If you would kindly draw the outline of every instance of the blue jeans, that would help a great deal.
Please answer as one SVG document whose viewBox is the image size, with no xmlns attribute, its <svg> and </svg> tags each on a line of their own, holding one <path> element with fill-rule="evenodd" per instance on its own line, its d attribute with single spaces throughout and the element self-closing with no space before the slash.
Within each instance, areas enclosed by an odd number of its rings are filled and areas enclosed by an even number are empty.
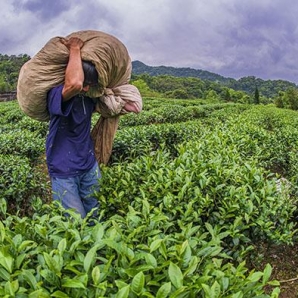
<svg viewBox="0 0 298 298">
<path fill-rule="evenodd" d="M 100 187 L 98 181 L 101 176 L 100 170 L 97 163 L 90 170 L 76 177 L 64 178 L 51 177 L 53 199 L 61 202 L 62 206 L 66 209 L 73 209 L 80 213 L 82 218 L 86 217 L 86 215 L 94 208 L 99 208 L 99 203 L 94 194 L 94 193 L 99 191 Z M 97 209 L 91 216 L 97 216 Z"/>
</svg>

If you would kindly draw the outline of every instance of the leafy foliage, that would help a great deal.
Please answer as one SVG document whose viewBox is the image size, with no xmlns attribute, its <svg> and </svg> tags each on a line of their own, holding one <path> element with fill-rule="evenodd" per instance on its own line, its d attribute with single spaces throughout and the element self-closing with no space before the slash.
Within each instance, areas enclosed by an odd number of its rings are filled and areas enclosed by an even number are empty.
<svg viewBox="0 0 298 298">
<path fill-rule="evenodd" d="M 174 77 L 179 78 L 175 84 L 172 83 L 172 91 L 182 87 L 178 87 L 181 82 L 196 82 L 197 88 L 201 88 L 201 91 L 196 91 L 195 96 L 189 87 L 186 89 L 189 95 L 201 98 L 204 97 L 199 93 L 203 90 L 202 85 L 207 84 L 212 85 L 211 88 L 219 94 L 218 89 L 228 88 L 237 91 L 241 91 L 252 97 L 254 96 L 256 85 L 261 96 L 270 99 L 274 99 L 280 91 L 285 91 L 292 88 L 297 89 L 297 85 L 292 82 L 281 80 L 264 80 L 251 76 L 241 78 L 238 80 L 231 78 L 227 78 L 217 74 L 202 70 L 198 70 L 189 68 L 180 68 L 161 66 L 154 67 L 146 65 L 139 61 L 132 61 L 133 69 L 133 74 L 138 77 L 142 78 L 150 87 L 151 83 L 149 77 L 161 82 L 165 79 L 165 81 L 172 80 L 172 82 Z M 154 86 L 153 89 L 160 92 L 164 92 L 161 87 Z"/>
<path fill-rule="evenodd" d="M 94 226 L 90 226 L 87 219 L 82 220 L 77 213 L 70 211 L 71 217 L 67 217 L 59 204 L 42 204 L 46 201 L 37 191 L 45 186 L 32 170 L 44 149 L 42 144 L 45 140 L 47 125 L 32 120 L 20 113 L 15 102 L 0 104 L 1 122 L 0 183 L 1 187 L 0 213 L 0 297 L 215 297 L 278 297 L 280 283 L 271 279 L 272 267 L 268 263 L 261 272 L 247 269 L 245 261 L 258 241 L 289 244 L 296 240 L 296 202 L 298 135 L 297 112 L 279 109 L 273 106 L 247 105 L 232 103 L 208 104 L 203 100 L 185 100 L 145 98 L 145 112 L 138 115 L 126 115 L 122 117 L 114 144 L 112 159 L 108 167 L 102 166 L 101 190 L 96 194 L 101 205 L 100 216 Z M 22 216 L 7 211 L 8 203 L 12 201 L 21 209 L 27 199 L 32 205 L 31 212 Z M 286 187 L 277 183 L 281 176 L 290 184 Z M 272 290 L 265 290 L 269 284 Z"/>
<path fill-rule="evenodd" d="M 10 55 L 4 55 L 0 54 L 0 92 L 5 92 L 12 91 L 16 90 L 17 81 L 20 69 L 24 63 L 28 61 L 30 58 L 29 56 L 25 54 L 16 56 L 14 55 L 8 56 Z"/>
</svg>

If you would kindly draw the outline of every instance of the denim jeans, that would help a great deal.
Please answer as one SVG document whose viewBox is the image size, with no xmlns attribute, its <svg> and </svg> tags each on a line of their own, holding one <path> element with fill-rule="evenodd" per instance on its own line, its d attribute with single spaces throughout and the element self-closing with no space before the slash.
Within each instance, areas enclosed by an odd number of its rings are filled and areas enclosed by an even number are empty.
<svg viewBox="0 0 298 298">
<path fill-rule="evenodd" d="M 97 163 L 90 170 L 76 177 L 64 178 L 51 177 L 53 200 L 57 200 L 61 202 L 62 206 L 66 209 L 73 209 L 80 213 L 82 218 L 86 217 L 87 214 L 94 208 L 98 208 L 99 204 L 94 194 L 94 193 L 99 191 L 99 179 L 101 176 L 100 170 Z M 91 216 L 97 216 L 97 209 Z"/>
</svg>

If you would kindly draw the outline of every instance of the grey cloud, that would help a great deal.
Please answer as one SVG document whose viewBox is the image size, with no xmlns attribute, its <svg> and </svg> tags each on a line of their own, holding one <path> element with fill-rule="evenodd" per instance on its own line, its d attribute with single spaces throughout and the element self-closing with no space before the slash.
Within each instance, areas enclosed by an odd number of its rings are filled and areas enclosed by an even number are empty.
<svg viewBox="0 0 298 298">
<path fill-rule="evenodd" d="M 26 10 L 30 12 L 36 17 L 44 21 L 45 22 L 52 19 L 53 18 L 58 18 L 60 14 L 64 11 L 69 10 L 74 2 L 69 1 L 53 0 L 49 1 L 45 0 L 27 0 L 23 1 L 14 1 L 13 4 L 16 11 Z"/>
<path fill-rule="evenodd" d="M 298 4 L 295 0 L 252 0 L 248 1 L 230 0 L 153 0 L 149 1 L 141 0 L 112 0 L 59 1 L 55 0 L 20 0 L 11 2 L 16 6 L 6 2 L 4 20 L 0 18 L 0 53 L 14 54 L 25 53 L 32 55 L 44 45 L 51 37 L 59 35 L 64 36 L 74 31 L 91 29 L 104 31 L 117 37 L 126 45 L 133 60 L 140 60 L 149 65 L 164 65 L 180 67 L 191 67 L 215 72 L 222 75 L 236 78 L 251 75 L 266 79 L 271 78 L 279 78 L 297 82 L 298 62 L 298 44 L 297 40 L 298 28 L 297 18 Z"/>
</svg>

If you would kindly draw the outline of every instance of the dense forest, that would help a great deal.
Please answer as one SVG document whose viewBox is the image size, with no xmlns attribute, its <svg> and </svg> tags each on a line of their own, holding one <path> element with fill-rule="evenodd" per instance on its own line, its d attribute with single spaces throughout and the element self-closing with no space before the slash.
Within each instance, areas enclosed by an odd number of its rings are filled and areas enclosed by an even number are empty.
<svg viewBox="0 0 298 298">
<path fill-rule="evenodd" d="M 13 55 L 10 56 L 5 54 L 6 55 L 0 54 L 0 92 L 4 92 L 15 91 L 16 89 L 17 82 L 19 71 L 21 67 L 24 63 L 30 59 L 30 56 L 23 54 L 17 56 Z"/>
<path fill-rule="evenodd" d="M 180 68 L 161 66 L 149 66 L 139 61 L 132 61 L 133 69 L 133 74 L 138 75 L 147 74 L 151 76 L 168 76 L 186 78 L 192 77 L 193 78 L 198 78 L 204 81 L 210 81 L 218 84 L 213 84 L 211 87 L 219 86 L 224 87 L 238 91 L 243 91 L 249 94 L 254 94 L 256 87 L 262 96 L 269 98 L 273 98 L 277 96 L 280 91 L 285 91 L 290 88 L 298 88 L 298 86 L 291 82 L 283 80 L 263 80 L 254 76 L 243 77 L 238 80 L 231 78 L 227 78 L 217 74 L 202 70 L 198 70 L 190 68 Z"/>
<path fill-rule="evenodd" d="M 164 66 L 153 67 L 145 64 L 139 61 L 132 61 L 132 84 L 138 87 L 143 96 L 188 99 L 201 98 L 199 99 L 213 100 L 214 102 L 223 101 L 228 102 L 264 104 L 274 103 L 279 107 L 285 108 L 298 109 L 298 86 L 292 82 L 281 80 L 264 80 L 252 76 L 244 77 L 238 80 L 231 78 L 227 78 L 217 74 L 203 70 L 198 70 L 190 68 L 179 68 Z M 23 64 L 31 58 L 28 54 L 12 55 L 0 54 L 0 92 L 7 92 L 16 90 L 19 71 Z"/>
</svg>

